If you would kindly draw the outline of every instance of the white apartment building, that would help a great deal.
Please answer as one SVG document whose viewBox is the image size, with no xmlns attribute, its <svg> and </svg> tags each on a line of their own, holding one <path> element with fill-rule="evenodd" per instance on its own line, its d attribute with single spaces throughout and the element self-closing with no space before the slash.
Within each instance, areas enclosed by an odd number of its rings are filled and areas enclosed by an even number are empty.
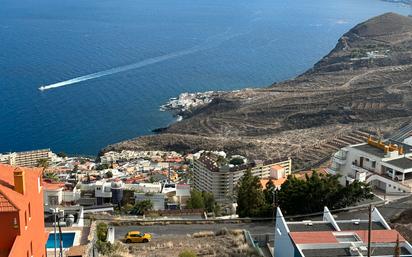
<svg viewBox="0 0 412 257">
<path fill-rule="evenodd" d="M 352 145 L 341 149 L 333 155 L 331 165 L 327 172 L 334 174 L 338 174 L 342 175 L 341 180 L 342 184 L 347 184 L 357 180 L 368 183 L 373 187 L 382 190 L 387 193 L 408 193 L 412 192 L 412 153 L 407 149 L 402 146 L 398 146 L 394 144 L 387 143 L 369 138 L 367 143 Z"/>
<path fill-rule="evenodd" d="M 53 154 L 50 149 L 42 149 L 40 150 L 29 151 L 21 152 L 16 152 L 5 154 L 0 154 L 0 163 L 8 164 L 11 165 L 16 166 L 35 167 L 38 165 L 38 161 L 41 159 L 45 159 L 51 162 L 53 157 Z"/>
<path fill-rule="evenodd" d="M 246 164 L 237 166 L 227 165 L 219 167 L 215 161 L 206 155 L 202 155 L 200 158 L 194 161 L 193 176 L 193 185 L 196 190 L 201 191 L 211 192 L 217 201 L 222 202 L 230 201 L 234 194 L 236 185 L 247 169 L 251 169 L 252 174 L 259 177 L 260 179 L 269 178 L 271 174 L 271 167 L 277 165 L 283 167 L 285 172 L 285 176 L 291 174 L 291 159 L 279 160 L 256 161 Z"/>
</svg>

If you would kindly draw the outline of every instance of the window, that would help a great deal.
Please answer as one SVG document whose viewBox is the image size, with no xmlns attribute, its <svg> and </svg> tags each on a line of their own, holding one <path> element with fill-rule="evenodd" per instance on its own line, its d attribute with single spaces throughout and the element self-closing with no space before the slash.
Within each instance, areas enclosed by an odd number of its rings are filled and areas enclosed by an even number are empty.
<svg viewBox="0 0 412 257">
<path fill-rule="evenodd" d="M 30 244 L 30 248 L 31 256 L 35 255 L 33 253 L 33 244 L 31 240 Z"/>
<path fill-rule="evenodd" d="M 31 218 L 31 205 L 29 202 L 28 206 L 29 218 L 30 220 Z"/>
<path fill-rule="evenodd" d="M 24 214 L 25 218 L 25 223 L 26 229 L 28 224 L 27 217 L 27 213 L 26 210 Z"/>
<path fill-rule="evenodd" d="M 28 250 L 26 256 L 29 257 L 30 257 L 29 252 Z"/>
</svg>

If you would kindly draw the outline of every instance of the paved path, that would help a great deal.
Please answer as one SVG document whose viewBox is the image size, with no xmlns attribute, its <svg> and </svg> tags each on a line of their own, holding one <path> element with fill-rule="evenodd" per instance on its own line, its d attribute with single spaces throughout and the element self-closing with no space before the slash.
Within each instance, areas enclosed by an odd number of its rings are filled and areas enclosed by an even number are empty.
<svg viewBox="0 0 412 257">
<path fill-rule="evenodd" d="M 144 226 L 121 226 L 115 227 L 115 239 L 121 239 L 129 230 L 136 230 L 153 234 L 154 238 L 157 238 L 163 236 L 192 234 L 201 231 L 217 231 L 225 227 L 229 229 L 245 229 L 250 231 L 251 235 L 274 234 L 274 227 L 273 223 L 267 222 L 258 222 L 256 223 L 224 224 L 197 224 L 185 225 L 179 224 Z M 412 208 L 412 196 L 409 196 L 392 202 L 384 206 L 378 207 L 379 210 L 386 220 L 388 221 L 397 214 L 407 209 Z M 348 220 L 357 218 L 364 219 L 368 218 L 367 210 L 343 212 L 335 214 L 337 219 L 344 219 Z M 316 220 L 320 218 L 312 217 L 311 220 Z"/>
<path fill-rule="evenodd" d="M 249 230 L 252 235 L 259 234 L 269 234 L 274 233 L 274 227 L 273 223 L 261 222 L 263 223 L 253 223 L 231 224 L 196 224 L 186 225 L 178 224 L 164 225 L 142 226 L 121 226 L 115 227 L 115 239 L 122 239 L 127 232 L 132 230 L 136 230 L 153 234 L 154 238 L 162 236 L 173 235 L 181 235 L 192 234 L 196 232 L 203 231 L 218 231 L 224 227 L 231 229 L 244 229 Z"/>
</svg>

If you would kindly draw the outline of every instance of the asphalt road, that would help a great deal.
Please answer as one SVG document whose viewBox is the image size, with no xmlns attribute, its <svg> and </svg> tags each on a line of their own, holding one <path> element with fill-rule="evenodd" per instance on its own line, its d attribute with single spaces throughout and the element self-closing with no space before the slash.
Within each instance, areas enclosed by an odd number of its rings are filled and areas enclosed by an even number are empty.
<svg viewBox="0 0 412 257">
<path fill-rule="evenodd" d="M 115 227 L 115 239 L 121 239 L 129 231 L 136 230 L 153 234 L 154 238 L 171 235 L 181 235 L 192 234 L 201 231 L 218 231 L 224 227 L 231 229 L 244 229 L 249 231 L 253 235 L 274 234 L 274 227 L 273 223 L 267 222 L 258 222 L 256 223 L 224 224 L 195 224 L 187 225 L 177 224 L 165 225 L 143 226 L 121 226 Z M 378 208 L 384 218 L 388 221 L 395 216 L 405 210 L 412 208 L 412 196 L 408 196 Z M 334 214 L 336 218 L 341 220 L 362 219 L 368 219 L 368 214 L 366 209 L 359 211 L 353 211 L 338 213 Z M 316 217 L 311 217 L 312 220 L 320 220 Z"/>
<path fill-rule="evenodd" d="M 398 214 L 403 212 L 404 210 L 411 209 L 412 207 L 412 196 L 408 196 L 392 202 L 383 206 L 377 207 L 379 211 L 382 215 L 388 222 L 394 217 Z M 337 218 L 338 219 L 368 219 L 368 213 L 366 209 L 365 210 L 359 211 L 344 212 L 336 214 Z"/>
<path fill-rule="evenodd" d="M 229 229 L 245 229 L 249 231 L 252 235 L 269 234 L 274 234 L 274 227 L 273 223 L 254 223 L 232 224 L 196 224 L 186 225 L 178 224 L 164 225 L 142 226 L 121 226 L 115 227 L 115 239 L 119 239 L 123 238 L 125 234 L 129 231 L 135 230 L 147 233 L 151 233 L 153 236 L 153 238 L 157 238 L 161 236 L 176 235 L 181 235 L 192 234 L 196 232 L 203 231 L 218 231 L 225 227 Z"/>
</svg>

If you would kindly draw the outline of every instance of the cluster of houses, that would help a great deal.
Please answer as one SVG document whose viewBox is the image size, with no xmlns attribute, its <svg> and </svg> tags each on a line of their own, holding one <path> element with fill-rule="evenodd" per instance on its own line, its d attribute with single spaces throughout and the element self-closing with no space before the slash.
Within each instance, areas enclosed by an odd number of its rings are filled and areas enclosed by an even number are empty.
<svg viewBox="0 0 412 257">
<path fill-rule="evenodd" d="M 153 211 L 171 213 L 185 209 L 193 189 L 212 193 L 217 203 L 226 208 L 228 204 L 233 204 L 236 186 L 247 169 L 253 175 L 259 177 L 263 188 L 270 179 L 279 190 L 290 175 L 300 176 L 292 171 L 292 162 L 290 158 L 267 160 L 251 160 L 239 155 L 228 156 L 225 152 L 201 151 L 194 154 L 182 155 L 175 152 L 153 151 L 132 151 L 108 152 L 101 156 L 98 161 L 84 157 L 67 157 L 54 154 L 48 149 L 26 152 L 2 154 L 0 158 L 1 179 L 0 188 L 0 218 L 8 227 L 11 223 L 10 233 L 20 228 L 22 222 L 29 222 L 24 215 L 31 216 L 33 206 L 38 204 L 33 191 L 38 193 L 45 211 L 35 226 L 40 226 L 43 220 L 50 233 L 57 224 L 65 228 L 66 233 L 74 234 L 73 245 L 80 245 L 83 231 L 85 214 L 92 212 L 105 212 L 146 200 L 150 200 Z M 279 208 L 277 212 L 275 235 L 275 251 L 277 256 L 365 256 L 369 239 L 377 256 L 389 256 L 397 246 L 402 256 L 412 256 L 412 247 L 399 233 L 391 229 L 377 209 L 372 210 L 372 239 L 368 238 L 367 220 L 356 219 L 346 220 L 337 220 L 326 207 L 322 221 L 287 222 Z M 366 142 L 343 147 L 333 154 L 330 163 L 321 172 L 329 174 L 339 174 L 341 184 L 347 185 L 357 180 L 369 184 L 376 190 L 386 194 L 405 195 L 412 193 L 412 146 L 406 141 L 401 143 L 393 140 L 380 140 L 370 136 Z M 8 224 L 9 215 L 14 212 L 21 214 Z M 52 238 L 48 237 L 46 250 L 51 251 Z M 21 207 L 22 194 L 30 202 Z M 30 247 L 23 244 L 29 255 L 35 255 Z M 15 168 L 43 165 L 43 168 Z M 7 256 L 21 256 L 20 251 L 16 254 Z M 231 215 L 236 206 L 232 206 Z M 47 234 L 42 242 L 47 239 Z"/>
<path fill-rule="evenodd" d="M 102 156 L 98 164 L 93 160 L 81 157 L 65 158 L 58 162 L 52 163 L 46 168 L 42 183 L 44 190 L 44 199 L 45 209 L 52 208 L 56 206 L 73 206 L 77 205 L 89 208 L 96 206 L 119 206 L 144 200 L 150 200 L 153 204 L 153 210 L 173 209 L 185 207 L 187 200 L 190 196 L 190 187 L 183 175 L 187 173 L 189 168 L 185 158 L 174 152 L 162 152 L 158 151 L 146 152 L 123 151 L 119 153 L 109 152 Z"/>
</svg>

